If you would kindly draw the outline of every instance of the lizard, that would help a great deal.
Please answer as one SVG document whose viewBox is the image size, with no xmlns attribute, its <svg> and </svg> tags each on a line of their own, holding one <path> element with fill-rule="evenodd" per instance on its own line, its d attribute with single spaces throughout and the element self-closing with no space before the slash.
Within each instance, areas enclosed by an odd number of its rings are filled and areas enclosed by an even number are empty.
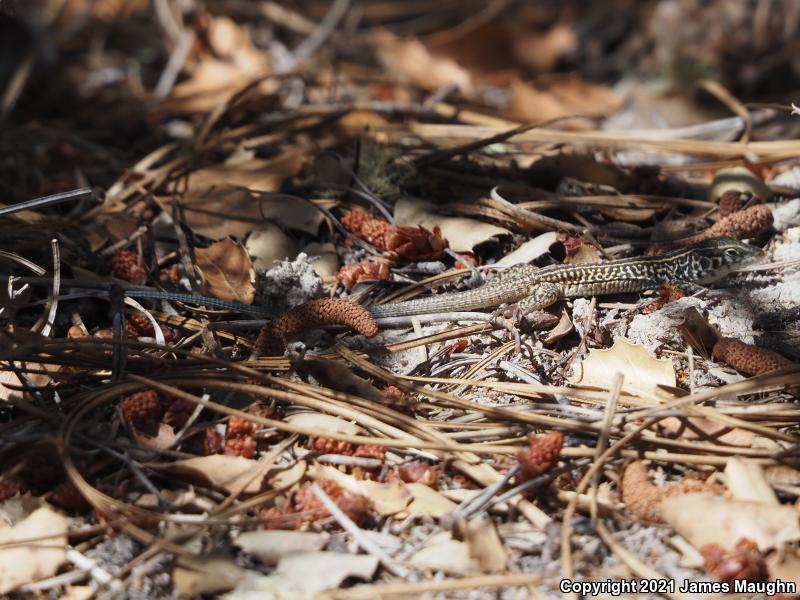
<svg viewBox="0 0 800 600">
<path fill-rule="evenodd" d="M 703 241 L 662 255 L 618 259 L 594 264 L 556 265 L 540 268 L 527 264 L 516 265 L 500 272 L 490 281 L 475 289 L 443 294 L 401 302 L 369 306 L 368 310 L 374 318 L 407 316 L 421 314 L 491 308 L 508 303 L 515 303 L 523 315 L 548 307 L 559 299 L 645 291 L 667 282 L 694 288 L 698 288 L 722 279 L 737 267 L 754 261 L 763 255 L 761 250 L 730 238 L 723 237 Z"/>
</svg>

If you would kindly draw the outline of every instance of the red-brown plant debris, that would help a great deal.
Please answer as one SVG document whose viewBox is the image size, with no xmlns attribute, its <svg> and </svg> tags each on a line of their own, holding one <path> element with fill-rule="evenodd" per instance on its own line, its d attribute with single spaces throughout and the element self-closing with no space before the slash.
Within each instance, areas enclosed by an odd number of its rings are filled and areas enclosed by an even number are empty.
<svg viewBox="0 0 800 600">
<path fill-rule="evenodd" d="M 517 457 L 520 466 L 520 470 L 516 480 L 520 483 L 550 471 L 558 462 L 564 439 L 563 432 L 553 431 L 540 436 L 532 436 L 529 440 L 529 448 L 519 453 Z"/>
<path fill-rule="evenodd" d="M 153 390 L 146 390 L 123 398 L 121 405 L 122 412 L 127 421 L 134 427 L 141 431 L 152 435 L 156 432 L 166 410 L 166 405 L 157 391 Z"/>
<path fill-rule="evenodd" d="M 140 312 L 135 312 L 127 316 L 127 334 L 129 338 L 150 337 L 154 337 L 154 332 L 153 327 L 147 316 Z M 163 324 L 158 324 L 162 332 L 167 343 L 173 343 L 178 337 L 175 330 Z"/>
<path fill-rule="evenodd" d="M 317 437 L 310 440 L 310 449 L 321 454 L 333 454 L 352 455 L 354 451 L 354 448 L 352 443 L 325 437 Z"/>
<path fill-rule="evenodd" d="M 642 461 L 635 460 L 625 465 L 622 471 L 620 483 L 620 490 L 621 498 L 629 512 L 641 520 L 656 523 L 662 521 L 660 506 L 661 502 L 666 498 L 697 492 L 721 492 L 719 486 L 715 484 L 688 478 L 666 484 L 662 486 L 657 486 L 650 480 L 647 468 Z"/>
<path fill-rule="evenodd" d="M 356 457 L 373 458 L 381 461 L 385 461 L 386 453 L 386 447 L 372 444 L 362 444 L 357 446 L 353 454 Z"/>
<path fill-rule="evenodd" d="M 388 260 L 366 259 L 359 262 L 349 264 L 344 266 L 336 273 L 336 277 L 347 290 L 351 290 L 358 282 L 366 280 L 389 280 L 391 276 Z"/>
<path fill-rule="evenodd" d="M 713 359 L 727 363 L 739 371 L 748 375 L 758 375 L 793 365 L 790 360 L 775 352 L 731 338 L 722 338 L 715 345 L 712 352 Z"/>
<path fill-rule="evenodd" d="M 646 251 L 645 255 L 658 255 L 673 249 L 709 239 L 720 237 L 731 237 L 737 239 L 752 238 L 768 230 L 773 225 L 773 214 L 766 205 L 757 205 L 749 208 L 732 213 L 722 218 L 710 227 L 694 235 L 676 242 L 651 245 Z"/>
<path fill-rule="evenodd" d="M 199 433 L 191 437 L 183 444 L 182 449 L 186 452 L 203 456 L 222 453 L 224 448 L 224 443 L 223 436 L 213 427 L 206 427 Z"/>
<path fill-rule="evenodd" d="M 236 455 L 248 458 L 252 458 L 256 452 L 257 446 L 257 442 L 255 438 L 255 433 L 258 425 L 244 418 L 234 415 L 229 418 L 227 429 L 224 451 L 225 455 Z"/>
<path fill-rule="evenodd" d="M 759 551 L 756 543 L 748 538 L 741 538 L 737 543 L 734 549 L 729 552 L 717 544 L 712 543 L 704 545 L 700 549 L 707 571 L 720 581 L 732 583 L 736 580 L 745 580 L 755 582 L 767 581 L 768 575 L 768 569 L 763 554 Z"/>
<path fill-rule="evenodd" d="M 432 232 L 422 227 L 418 228 L 392 225 L 383 219 L 360 209 L 356 209 L 343 214 L 341 221 L 343 226 L 351 233 L 363 239 L 377 248 L 390 253 L 395 257 L 409 261 L 432 260 L 441 257 L 448 244 L 442 236 L 438 225 Z"/>
<path fill-rule="evenodd" d="M 752 196 L 748 194 L 740 192 L 736 190 L 726 190 L 720 197 L 718 201 L 718 209 L 721 217 L 725 217 L 742 209 L 742 208 Z"/>
<path fill-rule="evenodd" d="M 641 314 L 650 314 L 662 308 L 667 304 L 674 302 L 684 297 L 684 293 L 680 288 L 662 282 L 658 289 L 658 297 L 654 300 L 646 305 L 641 310 Z"/>
<path fill-rule="evenodd" d="M 112 269 L 113 275 L 119 279 L 133 283 L 142 283 L 146 280 L 146 275 L 141 258 L 137 255 L 127 250 L 121 250 L 116 253 L 112 259 Z"/>
<path fill-rule="evenodd" d="M 367 309 L 357 303 L 342 299 L 328 298 L 309 301 L 280 315 L 262 329 L 255 343 L 256 351 L 264 355 L 278 355 L 283 353 L 286 342 L 296 339 L 306 332 L 327 325 L 340 325 L 349 327 L 368 338 L 376 335 L 378 331 L 377 323 Z"/>
<path fill-rule="evenodd" d="M 92 506 L 71 481 L 65 481 L 58 485 L 48 497 L 49 502 L 66 510 L 77 513 L 91 510 Z"/>
<path fill-rule="evenodd" d="M 27 487 L 22 479 L 16 476 L 12 476 L 0 481 L 0 503 L 10 498 L 23 493 L 26 491 Z"/>
<path fill-rule="evenodd" d="M 283 508 L 272 507 L 261 510 L 259 514 L 263 529 L 298 529 L 307 524 L 329 519 L 331 515 L 313 491 L 312 487 L 314 483 L 309 481 L 302 484 L 297 491 L 292 494 L 289 505 Z M 321 479 L 315 482 L 347 516 L 358 525 L 363 524 L 371 508 L 371 503 L 366 497 L 348 492 L 332 480 Z"/>
<path fill-rule="evenodd" d="M 438 469 L 423 461 L 416 461 L 400 465 L 393 471 L 399 479 L 406 483 L 421 483 L 435 489 L 438 485 L 439 474 Z M 387 474 L 387 479 L 391 478 Z"/>
</svg>

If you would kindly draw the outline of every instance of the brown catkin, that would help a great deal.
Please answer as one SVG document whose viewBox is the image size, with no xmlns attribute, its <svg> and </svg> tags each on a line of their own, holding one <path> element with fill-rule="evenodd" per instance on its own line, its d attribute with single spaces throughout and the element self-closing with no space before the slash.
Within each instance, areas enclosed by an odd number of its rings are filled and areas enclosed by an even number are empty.
<svg viewBox="0 0 800 600">
<path fill-rule="evenodd" d="M 722 338 L 715 345 L 713 349 L 713 358 L 727 363 L 739 371 L 748 375 L 758 375 L 789 366 L 793 364 L 790 360 L 775 352 L 731 338 Z"/>
<path fill-rule="evenodd" d="M 265 355 L 275 355 L 284 352 L 286 342 L 299 338 L 305 332 L 327 325 L 339 325 L 346 326 L 367 337 L 372 337 L 378 333 L 378 324 L 366 308 L 349 300 L 329 298 L 309 301 L 280 315 L 261 330 L 255 345 L 256 351 Z"/>
</svg>

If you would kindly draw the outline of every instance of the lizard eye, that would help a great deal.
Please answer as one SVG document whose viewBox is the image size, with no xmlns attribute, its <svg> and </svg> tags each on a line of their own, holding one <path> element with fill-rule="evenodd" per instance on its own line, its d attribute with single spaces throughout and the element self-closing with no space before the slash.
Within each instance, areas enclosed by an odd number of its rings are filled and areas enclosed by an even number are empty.
<svg viewBox="0 0 800 600">
<path fill-rule="evenodd" d="M 726 257 L 732 259 L 734 259 L 738 257 L 740 253 L 737 249 L 733 248 L 729 248 L 724 251 Z"/>
</svg>

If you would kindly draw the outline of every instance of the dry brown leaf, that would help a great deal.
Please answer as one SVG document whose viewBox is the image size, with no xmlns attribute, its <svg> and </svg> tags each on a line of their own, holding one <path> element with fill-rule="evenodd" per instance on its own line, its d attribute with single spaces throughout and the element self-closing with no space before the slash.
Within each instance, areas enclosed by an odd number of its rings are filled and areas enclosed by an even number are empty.
<svg viewBox="0 0 800 600">
<path fill-rule="evenodd" d="M 310 598 L 326 590 L 339 587 L 344 580 L 350 577 L 354 577 L 368 581 L 372 579 L 380 561 L 372 555 L 352 554 L 320 551 L 290 555 L 281 559 L 274 574 L 287 580 L 300 591 L 302 598 Z M 296 597 L 292 595 L 278 597 Z"/>
<path fill-rule="evenodd" d="M 516 249 L 503 257 L 494 264 L 498 267 L 506 267 L 521 264 L 530 263 L 548 252 L 552 246 L 558 242 L 558 232 L 547 232 L 539 235 L 532 239 L 525 242 Z"/>
<path fill-rule="evenodd" d="M 257 195 L 243 188 L 225 184 L 218 185 L 189 191 L 178 203 L 183 210 L 182 212 L 185 223 L 197 234 L 213 239 L 228 237 L 243 238 L 261 222 L 261 214 Z M 167 213 L 172 211 L 170 200 L 156 197 L 156 201 Z"/>
<path fill-rule="evenodd" d="M 474 574 L 480 571 L 480 565 L 478 561 L 470 556 L 470 549 L 469 544 L 452 539 L 447 531 L 434 536 L 424 547 L 411 556 L 408 563 L 421 569 L 434 571 L 439 570 L 456 575 Z"/>
<path fill-rule="evenodd" d="M 258 493 L 262 487 L 262 477 L 256 477 L 253 481 L 253 476 L 260 466 L 258 461 L 238 456 L 234 456 L 214 454 L 212 455 L 181 460 L 165 465 L 164 470 L 198 480 L 212 487 L 224 489 L 230 492 L 237 491 L 244 482 L 249 482 L 243 492 L 247 493 Z"/>
<path fill-rule="evenodd" d="M 481 568 L 484 572 L 498 572 L 507 568 L 508 557 L 505 548 L 499 536 L 492 520 L 488 518 L 476 518 L 466 522 L 464 532 L 465 542 L 469 545 L 470 556 L 478 560 Z"/>
<path fill-rule="evenodd" d="M 606 389 L 610 388 L 618 372 L 624 374 L 623 390 L 635 394 L 654 395 L 659 385 L 673 387 L 677 384 L 672 360 L 652 358 L 643 345 L 635 344 L 618 336 L 610 349 L 590 349 L 588 357 L 581 363 L 574 367 L 574 374 L 568 379 L 572 384 Z"/>
<path fill-rule="evenodd" d="M 506 106 L 505 113 L 509 118 L 523 122 L 535 122 L 573 115 L 579 115 L 593 118 L 606 116 L 618 109 L 621 104 L 620 98 L 607 86 L 586 81 L 569 75 L 549 78 L 543 81 L 531 84 L 518 80 L 513 80 L 510 87 L 511 95 Z M 574 121 L 574 126 L 584 128 L 588 126 L 586 121 Z"/>
<path fill-rule="evenodd" d="M 409 506 L 407 511 L 410 516 L 415 517 L 430 516 L 428 517 L 438 518 L 451 513 L 457 509 L 457 505 L 445 497 L 439 492 L 424 484 L 415 482 L 406 484 L 414 499 Z"/>
<path fill-rule="evenodd" d="M 179 113 L 191 113 L 208 112 L 227 102 L 239 89 L 258 78 L 271 73 L 271 62 L 268 53 L 255 47 L 247 34 L 233 21 L 224 16 L 210 19 L 207 34 L 211 52 L 199 53 L 200 60 L 191 70 L 190 78 L 175 85 L 166 103 L 168 110 Z M 266 80 L 258 85 L 259 92 L 266 95 L 275 90 L 277 83 L 271 80 Z"/>
<path fill-rule="evenodd" d="M 510 231 L 501 227 L 480 221 L 462 217 L 448 217 L 435 213 L 436 207 L 429 203 L 417 199 L 407 198 L 401 198 L 395 205 L 395 218 L 397 225 L 416 227 L 421 226 L 433 231 L 434 227 L 439 226 L 444 238 L 448 240 L 451 248 L 457 252 L 471 252 L 476 245 L 487 241 L 496 236 L 511 235 Z"/>
<path fill-rule="evenodd" d="M 199 248 L 195 250 L 196 262 L 196 268 L 203 281 L 205 291 L 211 296 L 225 300 L 251 304 L 255 296 L 255 271 L 247 252 L 242 245 L 230 239 L 225 239 L 211 245 L 208 249 Z"/>
<path fill-rule="evenodd" d="M 5 594 L 22 585 L 53 576 L 66 558 L 68 522 L 63 516 L 48 507 L 43 507 L 36 510 L 23 520 L 8 529 L 0 530 L 0 594 Z M 20 545 L 13 545 L 15 541 L 34 540 Z"/>
<path fill-rule="evenodd" d="M 339 433 L 351 435 L 358 435 L 362 433 L 361 427 L 354 423 L 350 422 L 338 417 L 321 413 L 303 411 L 286 416 L 284 420 L 298 427 L 306 427 L 310 429 L 317 429 L 331 433 Z"/>
<path fill-rule="evenodd" d="M 727 479 L 727 486 L 735 500 L 744 501 L 761 502 L 766 504 L 781 505 L 772 488 L 767 481 L 760 465 L 755 460 L 737 457 L 730 457 L 727 462 L 725 472 Z"/>
<path fill-rule="evenodd" d="M 310 465 L 307 471 L 307 476 L 314 480 L 325 479 L 332 480 L 348 492 L 366 497 L 371 501 L 375 511 L 383 515 L 393 515 L 405 509 L 412 499 L 412 495 L 406 484 L 398 479 L 387 483 L 365 480 L 361 480 L 340 471 L 335 467 L 324 465 Z"/>
<path fill-rule="evenodd" d="M 195 171 L 190 174 L 188 184 L 188 192 L 184 199 L 190 198 L 192 193 L 210 188 L 224 185 L 242 187 L 254 192 L 277 192 L 285 179 L 298 173 L 304 162 L 304 153 L 296 148 L 291 148 L 275 158 L 269 160 L 250 158 L 234 158 L 223 163 L 209 166 Z"/>
<path fill-rule="evenodd" d="M 241 533 L 235 540 L 234 544 L 250 555 L 254 556 L 263 563 L 267 565 L 275 565 L 284 557 L 291 554 L 320 551 L 327 544 L 331 536 L 325 532 L 313 532 L 270 530 L 255 530 Z"/>
<path fill-rule="evenodd" d="M 374 36 L 377 56 L 387 70 L 399 77 L 409 81 L 413 84 L 430 91 L 435 91 L 446 86 L 455 86 L 465 95 L 470 95 L 473 91 L 473 81 L 469 72 L 450 59 L 432 55 L 422 42 L 416 39 L 400 39 L 386 30 L 377 32 Z"/>
<path fill-rule="evenodd" d="M 731 552 L 742 538 L 753 540 L 763 552 L 782 543 L 800 540 L 800 515 L 794 507 L 783 505 L 778 506 L 756 502 L 732 501 L 710 493 L 694 493 L 672 497 L 661 503 L 660 508 L 663 519 L 696 548 L 700 549 L 707 544 L 716 544 Z"/>
<path fill-rule="evenodd" d="M 562 57 L 574 52 L 578 45 L 578 39 L 570 24 L 564 21 L 558 21 L 547 30 L 542 32 L 534 31 L 526 28 L 513 37 L 513 49 L 514 55 L 521 63 L 537 72 L 544 73 L 554 69 Z"/>
<path fill-rule="evenodd" d="M 172 580 L 176 591 L 181 598 L 192 598 L 202 594 L 212 594 L 225 592 L 234 588 L 243 576 L 244 572 L 233 559 L 208 557 L 198 558 L 181 558 L 172 575 Z"/>
<path fill-rule="evenodd" d="M 566 309 L 562 309 L 562 313 L 556 326 L 547 333 L 543 340 L 545 344 L 549 345 L 553 344 L 564 337 L 571 332 L 574 328 L 573 322 L 572 322 L 568 312 Z"/>
<path fill-rule="evenodd" d="M 287 194 L 264 192 L 260 198 L 262 218 L 275 221 L 288 229 L 298 230 L 316 236 L 319 231 L 319 227 L 324 220 L 324 215 L 313 203 L 302 198 Z"/>
<path fill-rule="evenodd" d="M 251 232 L 245 244 L 248 255 L 253 257 L 253 267 L 260 272 L 270 270 L 276 261 L 289 260 L 294 260 L 299 252 L 297 245 L 294 240 L 285 233 L 280 227 L 273 223 L 267 223 Z"/>
<path fill-rule="evenodd" d="M 706 441 L 712 441 L 748 448 L 750 447 L 755 434 L 751 431 L 739 428 L 733 428 L 705 417 L 692 417 L 684 418 L 668 417 L 658 422 L 657 426 L 660 431 L 674 437 L 678 437 L 689 440 L 698 439 Z"/>
</svg>

